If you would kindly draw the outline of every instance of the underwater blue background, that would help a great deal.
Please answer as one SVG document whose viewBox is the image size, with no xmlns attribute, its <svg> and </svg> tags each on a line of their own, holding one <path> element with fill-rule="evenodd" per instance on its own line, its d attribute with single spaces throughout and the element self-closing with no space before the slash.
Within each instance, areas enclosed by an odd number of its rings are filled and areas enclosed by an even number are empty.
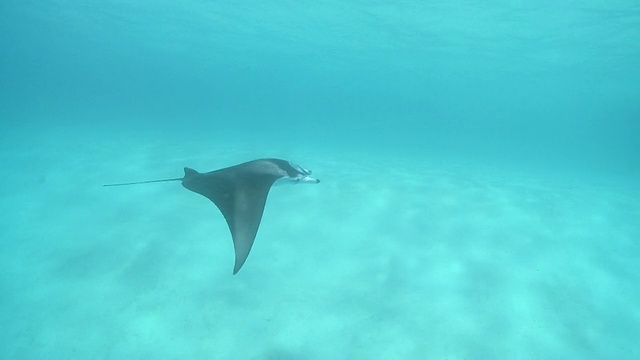
<svg viewBox="0 0 640 360">
<path fill-rule="evenodd" d="M 81 358 L 306 359 L 403 358 L 637 359 L 640 334 L 640 191 L 640 6 L 637 1 L 183 1 L 4 1 L 0 2 L 0 97 L 1 235 L 0 358 Z M 102 183 L 178 177 L 184 165 L 208 171 L 255 158 L 274 156 L 293 160 L 312 170 L 323 183 L 273 191 L 252 254 L 239 275 L 231 276 L 232 252 L 225 222 L 214 207 L 173 184 L 106 190 Z"/>
<path fill-rule="evenodd" d="M 283 141 L 330 144 L 337 147 L 364 147 L 413 153 L 427 150 L 517 162 L 531 162 L 597 171 L 636 172 L 639 107 L 640 58 L 638 4 L 632 1 L 545 2 L 533 4 L 518 1 L 474 2 L 272 2 L 250 1 L 241 4 L 205 1 L 124 2 L 4 1 L 2 7 L 2 118 L 32 122 L 45 116 L 52 121 L 67 123 L 106 122 L 169 129 L 197 128 L 209 132 L 230 131 L 252 136 L 266 132 Z"/>
</svg>

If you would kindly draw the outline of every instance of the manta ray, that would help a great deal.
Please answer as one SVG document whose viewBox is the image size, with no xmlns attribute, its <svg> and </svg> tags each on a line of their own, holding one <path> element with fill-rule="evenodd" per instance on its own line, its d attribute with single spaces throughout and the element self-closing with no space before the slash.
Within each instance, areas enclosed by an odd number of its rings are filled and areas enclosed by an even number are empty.
<svg viewBox="0 0 640 360">
<path fill-rule="evenodd" d="M 201 173 L 188 167 L 184 167 L 184 174 L 183 178 L 177 178 L 110 184 L 104 186 L 119 186 L 172 181 L 181 181 L 184 187 L 209 199 L 216 205 L 226 220 L 233 240 L 235 255 L 234 276 L 241 269 L 249 254 L 255 239 L 261 220 L 269 191 L 275 182 L 300 183 L 320 183 L 318 179 L 310 177 L 311 171 L 286 160 L 271 158 L 264 158 L 209 172 Z"/>
</svg>

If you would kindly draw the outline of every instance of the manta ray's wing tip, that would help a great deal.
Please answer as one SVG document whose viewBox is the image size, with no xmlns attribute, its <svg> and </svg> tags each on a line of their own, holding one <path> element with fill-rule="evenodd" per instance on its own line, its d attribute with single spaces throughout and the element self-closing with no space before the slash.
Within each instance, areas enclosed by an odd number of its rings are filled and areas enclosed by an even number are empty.
<svg viewBox="0 0 640 360">
<path fill-rule="evenodd" d="M 234 264 L 233 275 L 236 275 L 242 267 L 243 263 L 244 262 L 240 263 L 236 262 L 235 266 Z"/>
</svg>

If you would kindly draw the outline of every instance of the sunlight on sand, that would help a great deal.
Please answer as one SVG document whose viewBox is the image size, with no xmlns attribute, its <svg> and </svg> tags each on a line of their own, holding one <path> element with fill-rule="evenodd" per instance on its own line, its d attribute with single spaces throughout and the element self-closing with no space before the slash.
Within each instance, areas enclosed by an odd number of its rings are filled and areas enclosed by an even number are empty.
<svg viewBox="0 0 640 360">
<path fill-rule="evenodd" d="M 293 149 L 271 144 L 242 149 L 196 140 L 190 142 L 138 139 L 139 146 L 122 148 L 132 138 L 114 142 L 113 136 L 81 152 L 74 145 L 87 140 L 53 141 L 36 148 L 6 145 L 16 156 L 2 155 L 16 173 L 6 184 L 2 199 L 4 237 L 2 259 L 3 343 L 10 344 L 9 356 L 41 359 L 54 352 L 61 357 L 92 358 L 99 352 L 103 358 L 331 359 L 524 358 L 534 354 L 540 358 L 600 358 L 631 354 L 640 326 L 638 252 L 640 202 L 636 193 L 574 179 L 570 182 L 485 167 L 387 156 L 382 161 L 374 156 Z M 180 176 L 184 165 L 207 171 L 259 157 L 296 155 L 295 161 L 310 169 L 323 181 L 318 185 L 273 188 L 255 245 L 241 273 L 232 277 L 233 253 L 230 236 L 220 213 L 211 203 L 173 183 L 106 189 L 101 183 Z"/>
</svg>

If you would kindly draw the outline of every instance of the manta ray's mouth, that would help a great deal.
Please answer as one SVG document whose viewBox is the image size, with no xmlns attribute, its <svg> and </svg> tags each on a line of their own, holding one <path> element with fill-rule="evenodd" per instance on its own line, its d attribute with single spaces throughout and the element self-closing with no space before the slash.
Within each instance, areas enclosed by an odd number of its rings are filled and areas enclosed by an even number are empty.
<svg viewBox="0 0 640 360">
<path fill-rule="evenodd" d="M 319 183 L 320 181 L 321 180 L 308 176 L 302 176 L 298 178 L 298 182 L 303 183 Z"/>
</svg>

